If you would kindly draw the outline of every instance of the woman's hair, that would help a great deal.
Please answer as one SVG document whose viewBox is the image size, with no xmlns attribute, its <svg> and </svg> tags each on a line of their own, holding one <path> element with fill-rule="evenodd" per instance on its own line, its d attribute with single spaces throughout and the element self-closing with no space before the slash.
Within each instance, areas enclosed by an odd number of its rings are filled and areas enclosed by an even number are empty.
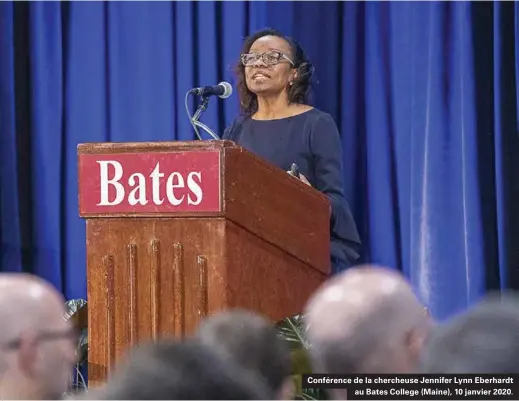
<svg viewBox="0 0 519 401">
<path fill-rule="evenodd" d="M 241 54 L 249 52 L 252 45 L 256 40 L 265 36 L 275 36 L 283 39 L 290 45 L 292 53 L 291 57 L 297 71 L 297 75 L 293 83 L 288 89 L 288 97 L 289 103 L 303 104 L 307 103 L 311 87 L 311 80 L 314 68 L 310 62 L 301 46 L 293 39 L 284 35 L 273 29 L 263 29 L 246 38 L 242 48 Z M 256 112 L 258 107 L 257 96 L 247 88 L 245 76 L 245 67 L 239 59 L 236 69 L 238 94 L 240 101 L 240 107 L 243 114 L 247 115 L 251 115 Z"/>
</svg>

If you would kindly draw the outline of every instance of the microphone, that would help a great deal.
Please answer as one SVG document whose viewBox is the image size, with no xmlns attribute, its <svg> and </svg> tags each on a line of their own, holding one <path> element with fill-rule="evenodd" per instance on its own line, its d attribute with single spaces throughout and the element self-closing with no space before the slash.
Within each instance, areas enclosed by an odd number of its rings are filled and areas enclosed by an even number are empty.
<svg viewBox="0 0 519 401">
<path fill-rule="evenodd" d="M 206 86 L 192 89 L 188 92 L 194 94 L 204 97 L 217 96 L 223 99 L 227 98 L 231 95 L 233 90 L 231 85 L 227 82 L 223 81 L 216 85 L 210 86 Z"/>
</svg>

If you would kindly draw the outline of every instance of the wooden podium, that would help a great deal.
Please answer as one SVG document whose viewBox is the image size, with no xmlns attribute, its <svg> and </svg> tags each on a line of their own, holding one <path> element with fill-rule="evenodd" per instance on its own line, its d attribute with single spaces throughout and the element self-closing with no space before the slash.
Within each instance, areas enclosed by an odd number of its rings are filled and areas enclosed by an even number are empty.
<svg viewBox="0 0 519 401">
<path fill-rule="evenodd" d="M 94 386 L 103 382 L 120 355 L 137 342 L 169 335 L 184 336 L 193 332 L 202 317 L 233 306 L 255 310 L 275 321 L 300 313 L 309 296 L 326 278 L 330 271 L 330 206 L 326 196 L 229 141 L 198 141 L 191 142 L 117 143 L 79 144 L 78 149 L 79 189 L 79 213 L 86 221 L 89 322 L 89 383 Z"/>
</svg>

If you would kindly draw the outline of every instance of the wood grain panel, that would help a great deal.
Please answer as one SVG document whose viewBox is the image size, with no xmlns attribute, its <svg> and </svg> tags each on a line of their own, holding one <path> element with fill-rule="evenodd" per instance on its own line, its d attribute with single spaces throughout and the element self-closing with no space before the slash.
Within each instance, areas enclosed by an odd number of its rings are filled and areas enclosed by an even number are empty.
<svg viewBox="0 0 519 401">
<path fill-rule="evenodd" d="M 161 270 L 161 266 L 160 241 L 154 239 L 151 244 L 152 248 L 151 275 L 150 285 L 151 305 L 151 324 L 152 338 L 157 339 L 162 326 L 160 323 L 162 318 L 160 298 L 161 276 L 160 272 Z"/>
<path fill-rule="evenodd" d="M 174 334 L 182 338 L 185 334 L 185 315 L 186 311 L 185 302 L 185 265 L 183 249 L 182 245 L 179 243 L 175 243 L 173 247 L 174 252 L 173 257 L 173 267 L 174 279 L 173 283 L 174 315 Z"/>
<path fill-rule="evenodd" d="M 138 325 L 139 327 L 138 308 L 137 283 L 137 246 L 134 244 L 128 244 L 127 248 L 128 250 L 127 260 L 129 283 L 130 284 L 129 307 L 128 326 L 130 339 L 130 343 L 132 346 L 137 344 L 138 340 Z"/>
<path fill-rule="evenodd" d="M 279 169 L 269 165 L 255 155 L 240 148 L 230 148 L 225 150 L 225 212 L 228 219 L 243 227 L 248 231 L 277 246 L 303 262 L 315 267 L 325 274 L 330 274 L 330 225 L 331 209 L 327 197 Z"/>
<path fill-rule="evenodd" d="M 203 258 L 205 271 L 215 270 L 222 265 L 223 255 L 222 239 L 224 235 L 225 219 L 162 219 L 139 219 L 137 225 L 133 219 L 87 219 L 87 240 L 89 320 L 90 351 L 89 363 L 95 368 L 88 374 L 92 384 L 101 383 L 106 377 L 106 372 L 132 344 L 132 339 L 140 341 L 170 335 L 182 335 L 193 331 L 199 322 L 200 294 L 197 290 L 200 284 L 199 258 Z M 222 297 L 215 288 L 210 291 L 206 288 L 206 300 Z M 216 301 L 220 305 L 224 301 Z"/>
<path fill-rule="evenodd" d="M 172 141 L 150 142 L 114 142 L 86 143 L 78 144 L 77 149 L 77 154 L 103 154 L 126 153 L 139 153 L 160 152 L 183 151 L 208 150 L 220 150 L 231 147 L 238 147 L 233 141 L 214 140 L 206 141 Z"/>
<path fill-rule="evenodd" d="M 198 280 L 197 287 L 197 312 L 199 323 L 208 315 L 208 289 L 207 266 L 207 259 L 200 255 L 197 259 Z"/>
<path fill-rule="evenodd" d="M 257 311 L 276 322 L 288 316 L 292 316 L 301 312 L 302 307 L 310 296 L 321 283 L 326 279 L 326 275 L 285 252 L 232 222 L 228 221 L 226 225 L 226 239 L 225 243 L 227 274 L 226 279 L 227 306 L 246 308 Z"/>
</svg>

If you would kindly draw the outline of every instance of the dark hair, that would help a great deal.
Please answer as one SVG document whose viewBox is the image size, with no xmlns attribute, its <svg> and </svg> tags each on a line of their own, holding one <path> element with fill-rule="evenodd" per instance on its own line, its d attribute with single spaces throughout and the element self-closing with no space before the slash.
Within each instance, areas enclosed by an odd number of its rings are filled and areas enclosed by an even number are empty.
<svg viewBox="0 0 519 401">
<path fill-rule="evenodd" d="M 449 322 L 437 328 L 431 337 L 423 353 L 421 369 L 423 373 L 438 374 L 498 374 L 517 373 L 519 369 L 519 299 L 515 296 L 491 296 L 471 310 L 453 319 Z"/>
<path fill-rule="evenodd" d="M 288 90 L 288 95 L 289 103 L 303 104 L 307 103 L 311 87 L 311 79 L 313 74 L 314 68 L 299 43 L 292 38 L 288 37 L 273 29 L 268 28 L 257 32 L 247 38 L 244 43 L 242 49 L 241 54 L 248 53 L 254 42 L 260 38 L 267 36 L 274 36 L 284 39 L 290 46 L 292 53 L 292 60 L 297 70 L 297 76 L 292 85 Z M 238 94 L 240 101 L 240 108 L 243 114 L 248 115 L 254 114 L 257 110 L 258 105 L 257 96 L 248 89 L 245 80 L 245 68 L 239 59 L 236 69 Z"/>
<path fill-rule="evenodd" d="M 261 380 L 265 381 L 274 397 L 281 389 L 284 382 L 291 374 L 292 368 L 291 364 L 290 349 L 278 336 L 276 328 L 272 323 L 261 316 L 249 311 L 238 309 L 222 312 L 206 319 L 201 323 L 195 336 L 204 344 L 208 346 L 224 358 L 230 360 L 237 365 L 253 373 Z"/>
<path fill-rule="evenodd" d="M 236 366 L 223 360 L 215 353 L 206 346 L 193 341 L 162 340 L 156 343 L 146 343 L 133 350 L 129 356 L 102 390 L 98 392 L 98 399 L 113 400 L 133 399 L 133 400 L 260 400 L 268 396 L 268 390 L 255 381 L 254 376 L 242 371 Z"/>
</svg>

